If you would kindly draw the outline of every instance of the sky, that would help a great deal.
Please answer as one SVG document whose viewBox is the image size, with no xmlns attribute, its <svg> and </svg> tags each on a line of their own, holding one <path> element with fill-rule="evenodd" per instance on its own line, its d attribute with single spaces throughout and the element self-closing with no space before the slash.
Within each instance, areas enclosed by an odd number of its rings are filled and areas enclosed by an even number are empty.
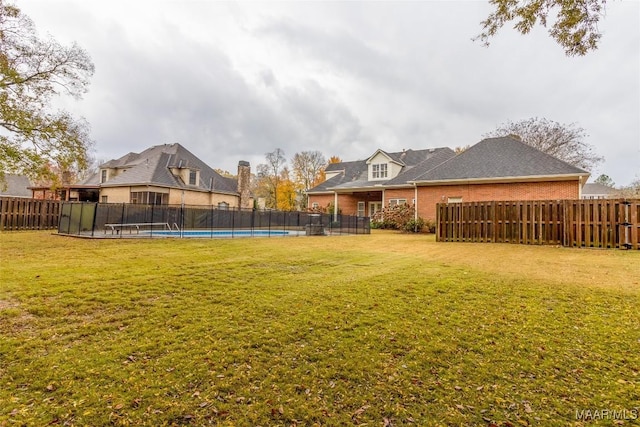
<svg viewBox="0 0 640 427">
<path fill-rule="evenodd" d="M 76 42 L 89 53 L 96 68 L 88 93 L 81 100 L 59 99 L 56 104 L 90 122 L 96 160 L 106 161 L 159 144 L 180 143 L 212 167 L 236 173 L 239 160 L 249 161 L 254 171 L 259 163 L 265 163 L 265 154 L 281 148 L 289 161 L 296 152 L 317 151 L 349 161 L 366 159 L 378 149 L 389 151 L 473 145 L 502 123 L 538 117 L 585 129 L 587 142 L 606 160 L 592 172 L 592 178 L 607 173 L 619 187 L 640 177 L 640 1 L 634 0 L 607 1 L 606 14 L 598 26 L 603 35 L 598 49 L 582 57 L 568 57 L 541 26 L 525 36 L 505 25 L 487 48 L 474 39 L 492 8 L 487 1 L 274 1 L 14 0 L 15 4 L 33 20 L 41 37 L 49 35 L 64 44 Z"/>
</svg>

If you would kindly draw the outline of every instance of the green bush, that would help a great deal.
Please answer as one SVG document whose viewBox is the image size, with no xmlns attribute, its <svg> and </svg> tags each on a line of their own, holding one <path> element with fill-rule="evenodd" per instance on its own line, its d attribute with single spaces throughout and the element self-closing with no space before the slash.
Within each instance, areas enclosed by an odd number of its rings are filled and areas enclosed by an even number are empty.
<svg viewBox="0 0 640 427">
<path fill-rule="evenodd" d="M 412 219 L 406 222 L 403 226 L 403 231 L 408 232 L 413 232 L 418 233 L 422 232 L 425 227 L 425 222 L 422 218 L 418 217 L 417 219 Z"/>
</svg>

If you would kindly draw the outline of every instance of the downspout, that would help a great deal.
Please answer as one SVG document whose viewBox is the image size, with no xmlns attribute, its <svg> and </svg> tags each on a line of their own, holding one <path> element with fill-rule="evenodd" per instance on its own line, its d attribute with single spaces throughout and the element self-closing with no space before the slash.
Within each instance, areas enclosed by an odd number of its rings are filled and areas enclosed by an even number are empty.
<svg viewBox="0 0 640 427">
<path fill-rule="evenodd" d="M 418 219 L 418 190 L 417 183 L 414 182 L 414 201 L 415 199 L 414 206 L 414 220 L 417 221 Z"/>
<path fill-rule="evenodd" d="M 579 178 L 578 185 L 579 183 L 578 190 L 578 199 L 582 199 L 582 195 L 583 183 L 582 184 L 583 177 L 581 176 L 579 176 Z"/>
</svg>

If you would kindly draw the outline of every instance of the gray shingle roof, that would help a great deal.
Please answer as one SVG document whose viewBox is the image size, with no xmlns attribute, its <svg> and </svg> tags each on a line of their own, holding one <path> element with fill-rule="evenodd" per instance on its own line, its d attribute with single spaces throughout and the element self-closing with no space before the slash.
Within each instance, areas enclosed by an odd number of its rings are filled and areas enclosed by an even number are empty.
<svg viewBox="0 0 640 427">
<path fill-rule="evenodd" d="M 4 182 L 0 181 L 0 196 L 15 197 L 19 197 L 32 198 L 32 191 L 28 188 L 32 185 L 28 177 L 23 175 L 9 174 L 4 174 Z"/>
<path fill-rule="evenodd" d="M 583 186 L 582 193 L 583 196 L 594 195 L 607 195 L 615 193 L 617 189 L 598 183 L 588 183 Z"/>
<path fill-rule="evenodd" d="M 237 194 L 237 179 L 223 177 L 180 144 L 176 143 L 154 146 L 140 153 L 130 153 L 118 159 L 111 160 L 100 167 L 126 169 L 126 171 L 100 185 L 103 187 L 137 185 L 141 184 L 206 191 L 212 191 L 233 194 Z M 189 185 L 171 173 L 171 167 L 189 168 L 200 171 L 200 178 L 198 186 Z"/>
<path fill-rule="evenodd" d="M 345 162 L 329 164 L 325 170 L 328 172 L 335 172 L 340 171 L 341 173 L 321 183 L 317 186 L 309 190 L 308 193 L 319 193 L 331 191 L 328 189 L 349 183 L 362 182 L 366 182 L 367 178 L 367 165 L 365 160 L 359 161 Z"/>
<path fill-rule="evenodd" d="M 452 158 L 416 177 L 415 182 L 469 180 L 481 179 L 545 176 L 590 175 L 587 171 L 571 165 L 511 137 L 487 138 Z"/>
<path fill-rule="evenodd" d="M 418 150 L 406 150 L 401 152 L 391 153 L 384 152 L 388 157 L 399 163 L 404 165 L 399 175 L 392 179 L 385 181 L 368 181 L 368 166 L 365 160 L 332 164 L 327 166 L 326 171 L 331 172 L 341 171 L 342 173 L 325 181 L 307 192 L 310 194 L 328 192 L 338 189 L 363 188 L 371 188 L 385 186 L 407 185 L 418 173 L 422 173 L 456 155 L 449 147 Z"/>
<path fill-rule="evenodd" d="M 430 150 L 426 150 L 428 155 L 416 164 L 412 163 L 408 164 L 397 177 L 387 182 L 385 185 L 390 186 L 407 184 L 412 181 L 417 177 L 434 168 L 446 161 L 455 156 L 455 152 L 446 146 L 445 148 L 439 148 Z"/>
</svg>

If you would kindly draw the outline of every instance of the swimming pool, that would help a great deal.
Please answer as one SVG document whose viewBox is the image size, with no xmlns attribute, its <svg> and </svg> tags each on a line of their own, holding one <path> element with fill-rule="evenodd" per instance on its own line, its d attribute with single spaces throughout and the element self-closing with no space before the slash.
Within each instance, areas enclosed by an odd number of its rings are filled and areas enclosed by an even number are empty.
<svg viewBox="0 0 640 427">
<path fill-rule="evenodd" d="M 245 237 L 262 237 L 295 236 L 304 235 L 306 231 L 292 230 L 181 230 L 183 231 L 174 230 L 170 231 L 166 230 L 162 230 L 154 231 L 150 230 L 148 231 L 140 232 L 140 234 L 146 234 L 153 237 L 202 238 L 222 238 Z"/>
</svg>

